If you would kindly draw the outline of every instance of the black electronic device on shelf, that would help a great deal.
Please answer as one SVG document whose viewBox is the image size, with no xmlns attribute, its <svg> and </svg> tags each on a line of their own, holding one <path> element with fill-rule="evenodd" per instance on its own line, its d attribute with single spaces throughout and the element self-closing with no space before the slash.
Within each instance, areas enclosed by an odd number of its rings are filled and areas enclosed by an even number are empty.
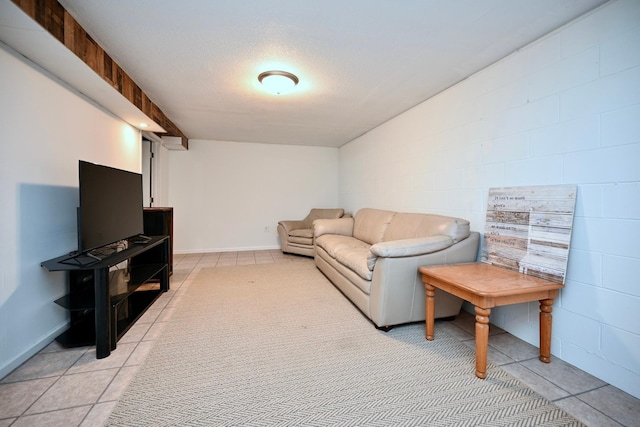
<svg viewBox="0 0 640 427">
<path fill-rule="evenodd" d="M 78 220 L 78 253 L 86 253 L 92 250 L 144 233 L 143 212 L 143 187 L 141 174 L 79 160 L 79 197 Z M 136 239 L 140 241 L 145 239 Z"/>
<path fill-rule="evenodd" d="M 119 243 L 129 239 L 129 243 L 142 244 L 147 242 L 149 238 L 144 236 L 143 201 L 143 187 L 141 174 L 111 167 L 96 164 L 80 160 L 78 166 L 79 188 L 79 205 L 77 211 L 77 224 L 78 250 L 67 257 L 63 262 L 73 265 L 90 265 L 115 252 L 127 248 Z"/>
</svg>

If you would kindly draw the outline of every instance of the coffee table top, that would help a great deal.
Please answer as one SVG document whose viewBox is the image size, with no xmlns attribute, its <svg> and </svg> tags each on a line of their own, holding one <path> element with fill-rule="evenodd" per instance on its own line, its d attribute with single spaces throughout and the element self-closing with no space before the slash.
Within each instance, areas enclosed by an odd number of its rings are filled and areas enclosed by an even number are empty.
<svg viewBox="0 0 640 427">
<path fill-rule="evenodd" d="M 508 303 L 517 302 L 519 296 L 526 296 L 530 299 L 542 299 L 546 297 L 554 297 L 559 289 L 564 288 L 563 284 L 553 282 L 533 276 L 523 274 L 513 270 L 485 263 L 473 263 L 453 264 L 419 267 L 419 271 L 423 276 L 423 280 L 438 288 L 459 296 L 473 303 L 477 302 L 486 306 L 502 305 Z"/>
</svg>

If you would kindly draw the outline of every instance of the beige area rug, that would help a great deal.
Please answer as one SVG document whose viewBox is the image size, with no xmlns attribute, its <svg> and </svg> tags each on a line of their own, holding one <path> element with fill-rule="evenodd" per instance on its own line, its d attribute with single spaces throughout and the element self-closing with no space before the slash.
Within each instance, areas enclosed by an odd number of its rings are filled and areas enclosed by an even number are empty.
<svg viewBox="0 0 640 427">
<path fill-rule="evenodd" d="M 488 365 L 489 379 L 481 380 L 474 376 L 475 357 L 472 349 L 443 332 L 436 331 L 436 340 L 424 340 L 424 324 L 414 324 L 395 328 L 387 333 L 377 330 L 310 262 L 240 266 L 204 269 L 188 289 L 158 341 L 112 413 L 108 426 L 414 426 L 580 426 L 579 422 L 496 366 Z"/>
</svg>

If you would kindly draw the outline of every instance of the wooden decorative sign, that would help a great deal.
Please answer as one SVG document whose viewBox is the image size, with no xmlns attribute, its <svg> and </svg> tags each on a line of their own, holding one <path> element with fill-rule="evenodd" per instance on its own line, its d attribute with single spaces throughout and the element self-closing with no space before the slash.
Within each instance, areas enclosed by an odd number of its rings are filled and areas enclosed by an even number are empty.
<svg viewBox="0 0 640 427">
<path fill-rule="evenodd" d="M 481 261 L 515 270 L 558 283 L 564 284 L 571 236 L 577 189 L 574 185 L 493 188 L 489 190 L 484 243 Z"/>
</svg>

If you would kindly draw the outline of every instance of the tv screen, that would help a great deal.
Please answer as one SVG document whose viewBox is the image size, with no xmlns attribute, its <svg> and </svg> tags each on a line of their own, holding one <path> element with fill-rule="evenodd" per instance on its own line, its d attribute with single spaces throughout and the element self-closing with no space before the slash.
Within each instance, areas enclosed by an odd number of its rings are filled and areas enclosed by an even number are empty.
<svg viewBox="0 0 640 427">
<path fill-rule="evenodd" d="M 79 201 L 78 224 L 78 253 L 84 253 L 143 233 L 143 200 L 142 175 L 140 174 L 79 160 Z"/>
</svg>

